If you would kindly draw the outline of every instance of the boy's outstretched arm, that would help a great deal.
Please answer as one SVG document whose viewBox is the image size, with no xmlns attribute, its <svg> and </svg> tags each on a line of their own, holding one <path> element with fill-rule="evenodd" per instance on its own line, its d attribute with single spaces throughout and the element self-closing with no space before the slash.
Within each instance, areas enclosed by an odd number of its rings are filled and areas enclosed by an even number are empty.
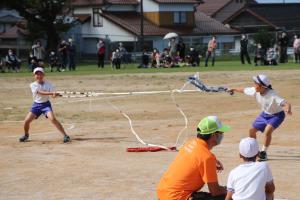
<svg viewBox="0 0 300 200">
<path fill-rule="evenodd" d="M 60 93 L 55 92 L 51 92 L 40 90 L 38 90 L 37 93 L 43 95 L 52 95 L 53 98 L 54 96 L 54 98 L 60 95 L 58 94 Z"/>
<path fill-rule="evenodd" d="M 244 88 L 232 88 L 228 90 L 228 92 L 234 94 L 236 92 L 240 93 L 244 93 Z"/>
<path fill-rule="evenodd" d="M 292 115 L 291 106 L 291 104 L 287 102 L 284 102 L 282 105 L 282 106 L 287 114 Z"/>
</svg>

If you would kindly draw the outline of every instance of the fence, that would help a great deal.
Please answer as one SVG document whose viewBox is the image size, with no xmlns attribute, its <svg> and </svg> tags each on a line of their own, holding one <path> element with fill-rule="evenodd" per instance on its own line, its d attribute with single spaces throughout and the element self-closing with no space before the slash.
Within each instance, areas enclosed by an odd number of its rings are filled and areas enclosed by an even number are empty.
<svg viewBox="0 0 300 200">
<path fill-rule="evenodd" d="M 104 40 L 106 47 L 106 60 L 110 59 L 111 52 L 118 48 L 120 42 L 127 51 L 128 61 L 135 61 L 141 57 L 141 51 L 139 51 L 139 42 L 136 36 L 113 35 L 85 34 L 70 33 L 67 35 L 63 35 L 62 38 L 72 37 L 76 46 L 77 52 L 77 57 L 80 61 L 84 60 L 95 60 L 97 57 L 97 43 L 100 37 Z M 236 34 L 234 35 L 217 35 L 217 50 L 216 52 L 217 56 L 232 55 L 238 55 L 240 51 L 240 34 Z M 183 36 L 182 38 L 186 46 L 186 51 L 188 51 L 190 47 L 194 47 L 200 54 L 204 55 L 207 48 L 207 44 L 211 36 Z M 168 46 L 168 40 L 163 40 L 163 36 L 153 36 L 155 37 L 146 36 L 144 40 L 144 49 L 150 52 L 155 48 L 161 51 Z M 9 41 L 9 45 L 14 46 L 17 50 L 17 52 L 21 52 L 22 57 L 27 57 L 28 53 L 24 51 L 24 46 L 19 44 L 26 44 L 28 47 L 28 42 L 18 40 L 18 43 L 14 44 L 13 45 L 13 41 Z M 250 54 L 254 54 L 255 46 L 254 38 L 256 34 L 247 34 L 249 41 L 249 45 L 248 45 Z M 268 32 L 269 36 L 272 38 L 271 42 L 272 44 L 276 43 L 277 32 Z M 293 41 L 292 36 L 297 32 L 293 31 L 289 31 L 288 33 L 290 40 L 289 46 L 292 46 Z M 6 43 L 1 43 L 0 48 L 2 50 L 1 54 L 7 52 L 7 49 L 3 48 Z M 292 54 L 292 49 L 289 49 L 287 53 Z"/>
</svg>

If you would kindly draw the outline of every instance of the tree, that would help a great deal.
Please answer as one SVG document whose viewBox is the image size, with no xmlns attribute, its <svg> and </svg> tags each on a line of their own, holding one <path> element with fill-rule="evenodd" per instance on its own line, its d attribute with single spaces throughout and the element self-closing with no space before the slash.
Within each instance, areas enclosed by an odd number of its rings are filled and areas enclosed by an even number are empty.
<svg viewBox="0 0 300 200">
<path fill-rule="evenodd" d="M 266 49 L 270 47 L 275 43 L 275 39 L 273 34 L 269 33 L 268 30 L 264 29 L 260 29 L 256 34 L 254 34 L 253 38 L 255 43 L 257 44 L 260 43 L 264 49 Z"/>
<path fill-rule="evenodd" d="M 24 17 L 27 21 L 27 28 L 29 32 L 29 40 L 35 40 L 39 38 L 43 38 L 47 40 L 46 48 L 49 50 L 56 49 L 60 39 L 59 33 L 67 31 L 72 25 L 65 23 L 66 15 L 70 10 L 69 1 L 67 0 L 1 0 L 0 6 L 5 7 L 9 9 L 13 9 L 19 12 L 20 16 Z"/>
</svg>

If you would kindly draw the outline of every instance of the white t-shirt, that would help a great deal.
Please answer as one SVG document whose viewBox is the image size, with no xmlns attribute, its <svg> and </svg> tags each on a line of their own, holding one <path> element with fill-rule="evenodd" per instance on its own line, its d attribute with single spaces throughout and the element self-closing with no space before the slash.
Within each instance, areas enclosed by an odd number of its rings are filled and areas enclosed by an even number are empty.
<svg viewBox="0 0 300 200">
<path fill-rule="evenodd" d="M 50 92 L 54 91 L 54 88 L 50 82 L 46 81 L 43 82 L 43 84 L 39 84 L 39 83 L 35 81 L 36 82 L 31 83 L 30 86 L 33 96 L 33 101 L 37 103 L 43 103 L 49 101 L 49 95 L 44 95 L 38 94 L 38 91 L 43 91 Z"/>
<path fill-rule="evenodd" d="M 274 90 L 268 90 L 265 94 L 261 95 L 258 91 L 257 93 L 254 87 L 248 87 L 244 89 L 244 94 L 255 97 L 257 101 L 261 106 L 262 111 L 263 111 L 268 114 L 274 114 L 283 111 L 282 105 L 285 103 L 285 100 L 279 96 L 277 94 Z"/>
<path fill-rule="evenodd" d="M 247 162 L 240 165 L 231 171 L 228 178 L 227 186 L 227 190 L 233 192 L 233 197 L 232 195 L 233 200 L 266 200 L 265 189 L 266 183 L 269 183 L 273 181 L 273 177 L 270 168 L 266 162 Z"/>
</svg>

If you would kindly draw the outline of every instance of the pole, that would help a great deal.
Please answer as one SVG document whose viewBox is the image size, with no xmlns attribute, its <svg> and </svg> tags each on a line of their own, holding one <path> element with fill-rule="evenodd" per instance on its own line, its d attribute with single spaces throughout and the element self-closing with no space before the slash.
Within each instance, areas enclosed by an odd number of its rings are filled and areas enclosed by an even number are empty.
<svg viewBox="0 0 300 200">
<path fill-rule="evenodd" d="M 140 11 L 141 15 L 140 30 L 140 46 L 139 44 L 140 48 L 140 51 L 143 51 L 144 41 L 144 13 L 143 4 L 143 0 L 140 0 Z"/>
</svg>

